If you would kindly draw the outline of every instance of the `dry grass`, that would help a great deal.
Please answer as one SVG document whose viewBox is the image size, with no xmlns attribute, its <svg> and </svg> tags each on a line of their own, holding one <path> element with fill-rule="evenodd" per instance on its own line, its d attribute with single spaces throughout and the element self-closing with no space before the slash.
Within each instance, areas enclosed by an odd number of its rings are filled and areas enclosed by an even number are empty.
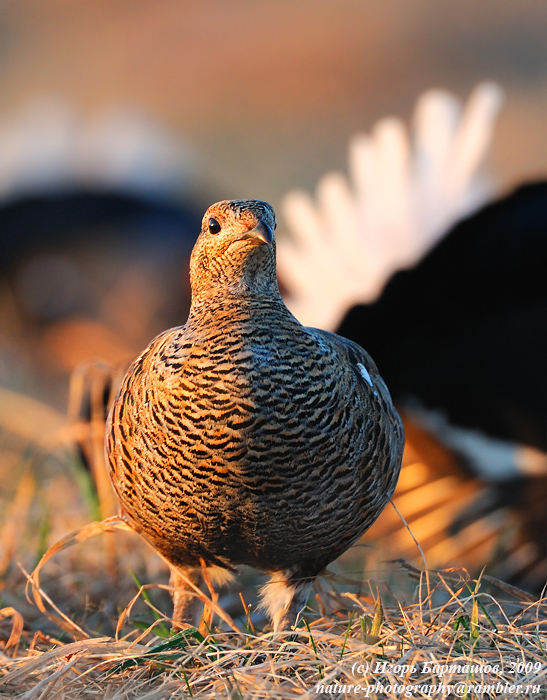
<svg viewBox="0 0 547 700">
<path fill-rule="evenodd" d="M 526 594 L 501 587 L 497 599 L 487 590 L 493 582 L 470 580 L 464 571 L 431 572 L 427 575 L 408 571 L 415 580 L 416 603 L 400 605 L 385 585 L 374 596 L 332 591 L 320 601 L 334 608 L 326 615 L 306 610 L 296 631 L 275 636 L 255 628 L 249 615 L 238 632 L 218 626 L 203 634 L 194 628 L 166 635 L 166 620 L 160 617 L 146 630 L 133 630 L 116 637 L 91 637 L 68 642 L 22 632 L 15 614 L 15 631 L 0 660 L 0 696 L 34 700 L 49 698 L 167 699 L 180 697 L 211 698 L 255 698 L 356 697 L 402 697 L 401 687 L 414 697 L 456 697 L 466 685 L 468 698 L 489 696 L 547 697 L 547 602 L 532 602 Z M 430 690 L 441 683 L 458 688 L 451 695 Z M 480 684 L 498 687 L 497 693 L 472 690 Z M 513 600 L 504 606 L 499 601 L 500 592 Z M 355 692 L 355 684 L 373 689 Z M 519 683 L 523 690 L 510 689 Z"/>
<path fill-rule="evenodd" d="M 173 634 L 163 612 L 170 609 L 167 584 L 140 585 L 139 581 L 166 581 L 166 572 L 160 560 L 131 532 L 103 533 L 127 527 L 118 519 L 87 525 L 92 519 L 107 516 L 112 505 L 90 488 L 89 476 L 79 467 L 67 447 L 74 437 L 74 427 L 67 427 L 60 416 L 47 413 L 48 441 L 42 442 L 44 419 L 38 404 L 25 404 L 25 415 L 4 408 L 4 432 L 0 434 L 0 473 L 5 500 L 0 538 L 0 698 L 38 700 L 88 698 L 106 699 L 221 698 L 362 697 L 457 697 L 547 697 L 547 603 L 485 575 L 474 579 L 464 569 L 423 572 L 404 562 L 387 565 L 371 549 L 355 548 L 345 556 L 345 563 L 333 565 L 338 574 L 326 576 L 295 630 L 273 637 L 251 604 L 255 579 L 240 598 L 234 593 L 218 600 L 199 594 L 216 613 L 194 628 Z M 41 581 L 34 576 L 34 599 L 30 603 L 24 596 L 27 575 L 47 549 Z M 81 530 L 51 546 L 76 526 Z M 494 686 L 494 691 L 475 689 L 478 684 Z M 442 692 L 438 685 L 452 686 L 451 692 Z M 407 475 L 415 474 L 411 463 Z"/>
</svg>

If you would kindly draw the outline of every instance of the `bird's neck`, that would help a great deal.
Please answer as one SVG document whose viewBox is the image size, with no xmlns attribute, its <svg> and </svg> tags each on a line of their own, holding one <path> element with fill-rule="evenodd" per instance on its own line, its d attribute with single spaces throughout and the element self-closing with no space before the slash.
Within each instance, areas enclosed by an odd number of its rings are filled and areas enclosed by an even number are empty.
<svg viewBox="0 0 547 700">
<path fill-rule="evenodd" d="M 228 293 L 224 290 L 220 290 L 216 293 L 209 292 L 206 296 L 193 295 L 187 327 L 218 327 L 219 325 L 245 323 L 250 321 L 262 323 L 274 319 L 281 318 L 298 323 L 287 308 L 280 295 L 276 285 L 274 290 L 270 288 L 267 292 L 247 291 L 247 293 L 236 292 Z"/>
</svg>

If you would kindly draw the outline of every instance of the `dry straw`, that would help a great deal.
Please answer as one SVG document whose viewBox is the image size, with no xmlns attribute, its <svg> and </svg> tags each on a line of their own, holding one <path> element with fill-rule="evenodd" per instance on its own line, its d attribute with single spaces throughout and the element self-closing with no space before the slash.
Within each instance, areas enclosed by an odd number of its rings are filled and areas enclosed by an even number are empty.
<svg viewBox="0 0 547 700">
<path fill-rule="evenodd" d="M 238 626 L 213 597 L 196 589 L 196 593 L 215 614 L 200 632 L 196 627 L 166 634 L 168 620 L 159 613 L 147 629 L 127 631 L 134 603 L 151 586 L 143 586 L 120 615 L 117 637 L 97 637 L 62 613 L 39 584 L 40 567 L 69 546 L 103 532 L 129 528 L 120 518 L 108 518 L 64 538 L 46 553 L 29 580 L 35 604 L 75 641 L 62 641 L 23 631 L 23 620 L 15 609 L 5 608 L 0 615 L 12 619 L 12 627 L 0 664 L 0 696 L 30 700 L 91 698 L 159 700 L 165 698 L 275 698 L 367 697 L 454 697 L 455 688 L 467 690 L 467 698 L 492 696 L 547 697 L 547 603 L 487 576 L 472 580 L 464 570 L 422 571 L 400 561 L 408 576 L 415 580 L 417 603 L 403 604 L 397 601 L 386 583 L 369 595 L 334 590 L 318 595 L 322 614 L 305 609 L 297 629 L 276 635 L 258 631 L 250 620 L 249 609 L 242 600 L 245 623 Z M 511 605 L 499 602 L 503 596 L 511 600 Z M 497 587 L 496 598 L 488 590 Z"/>
<path fill-rule="evenodd" d="M 10 506 L 5 512 L 3 534 L 4 607 L 0 609 L 0 698 L 35 700 L 90 698 L 114 700 L 160 700 L 170 698 L 274 698 L 357 697 L 449 697 L 458 683 L 459 693 L 468 697 L 547 697 L 547 602 L 485 575 L 474 580 L 463 570 L 429 571 L 424 557 L 423 571 L 399 560 L 399 569 L 409 582 L 412 595 L 396 596 L 386 582 L 369 584 L 370 592 L 355 589 L 368 585 L 328 574 L 319 583 L 315 599 L 319 611 L 304 609 L 297 629 L 273 636 L 244 601 L 226 611 L 212 590 L 194 590 L 207 609 L 200 627 L 170 633 L 168 619 L 151 603 L 150 588 L 170 589 L 166 586 L 139 585 L 136 596 L 125 590 L 109 590 L 113 600 L 122 599 L 126 607 L 111 622 L 112 636 L 97 631 L 82 609 L 70 614 L 58 580 L 39 581 L 44 564 L 55 570 L 53 559 L 63 560 L 71 546 L 103 533 L 130 530 L 124 519 L 113 517 L 87 525 L 53 545 L 44 555 L 33 574 L 27 577 L 33 607 L 13 595 L 16 570 L 10 561 L 23 546 L 36 553 L 36 534 L 27 542 L 20 539 L 29 532 L 45 490 L 36 488 L 42 473 L 42 461 L 39 469 L 21 468 Z M 17 412 L 5 411 L 0 418 L 9 422 L 11 434 L 22 440 L 30 439 L 25 431 L 45 420 L 51 429 L 45 451 L 71 440 L 77 426 L 63 427 L 56 416 L 39 414 L 37 421 L 16 422 Z M 131 559 L 115 534 L 119 554 L 104 552 L 101 566 L 108 571 L 110 560 L 126 567 Z M 151 606 L 152 617 L 144 627 L 137 620 L 137 606 Z M 96 431 L 88 434 L 90 454 L 99 454 L 95 444 L 102 440 Z M 82 580 L 89 590 L 98 573 L 95 567 Z M 99 497 L 103 513 L 111 507 Z"/>
</svg>

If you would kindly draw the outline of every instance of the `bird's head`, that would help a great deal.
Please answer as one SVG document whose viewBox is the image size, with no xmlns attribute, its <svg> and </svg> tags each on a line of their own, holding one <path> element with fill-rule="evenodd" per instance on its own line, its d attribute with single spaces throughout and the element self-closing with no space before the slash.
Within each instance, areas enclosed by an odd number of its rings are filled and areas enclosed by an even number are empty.
<svg viewBox="0 0 547 700">
<path fill-rule="evenodd" d="M 234 294 L 277 292 L 275 242 L 274 233 L 276 222 L 274 210 L 268 203 L 258 200 L 233 200 L 219 202 L 209 207 L 203 218 L 201 232 L 193 249 L 190 262 L 190 279 L 194 298 L 222 290 Z"/>
</svg>

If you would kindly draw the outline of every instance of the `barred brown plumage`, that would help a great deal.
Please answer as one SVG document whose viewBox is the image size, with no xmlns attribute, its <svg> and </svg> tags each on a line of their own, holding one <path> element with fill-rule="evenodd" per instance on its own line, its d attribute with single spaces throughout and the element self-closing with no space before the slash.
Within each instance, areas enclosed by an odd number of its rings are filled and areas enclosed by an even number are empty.
<svg viewBox="0 0 547 700">
<path fill-rule="evenodd" d="M 203 565 L 232 571 L 241 563 L 273 574 L 261 597 L 276 630 L 294 623 L 306 600 L 315 577 L 364 533 L 381 512 L 395 488 L 401 463 L 404 440 L 401 421 L 373 361 L 361 347 L 332 333 L 302 326 L 287 309 L 278 291 L 275 268 L 275 214 L 269 204 L 255 199 L 218 202 L 207 210 L 191 259 L 192 304 L 187 324 L 161 333 L 130 367 L 112 407 L 107 425 L 107 453 L 112 481 L 129 522 L 170 562 L 174 592 L 174 620 L 190 621 L 194 596 L 185 578 L 199 584 Z"/>
</svg>

